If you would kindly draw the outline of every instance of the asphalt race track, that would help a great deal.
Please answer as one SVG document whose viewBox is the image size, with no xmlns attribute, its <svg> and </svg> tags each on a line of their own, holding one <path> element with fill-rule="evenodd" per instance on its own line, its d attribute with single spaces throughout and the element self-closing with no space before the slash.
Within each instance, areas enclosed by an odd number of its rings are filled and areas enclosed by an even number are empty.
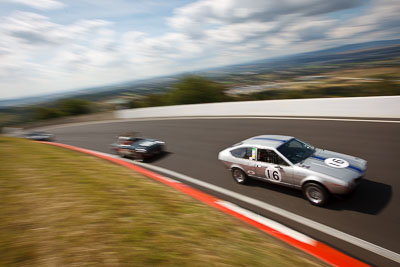
<svg viewBox="0 0 400 267">
<path fill-rule="evenodd" d="M 55 134 L 58 142 L 73 145 L 98 151 L 110 153 L 110 145 L 118 134 L 130 131 L 140 132 L 144 136 L 156 138 L 166 142 L 168 153 L 162 157 L 154 160 L 151 164 L 172 170 L 276 206 L 369 242 L 399 254 L 400 248 L 400 123 L 379 122 L 301 120 L 265 119 L 170 119 L 168 120 L 128 121 L 47 128 L 48 131 Z M 243 139 L 260 134 L 277 134 L 294 136 L 318 147 L 360 157 L 368 161 L 368 170 L 364 181 L 350 198 L 333 199 L 327 207 L 320 208 L 310 205 L 302 196 L 300 191 L 253 180 L 249 185 L 239 185 L 235 183 L 230 174 L 216 158 L 219 151 Z M 227 200 L 298 230 L 368 263 L 379 266 L 397 266 L 395 262 L 346 242 L 275 214 L 211 191 L 205 190 L 206 192 Z"/>
</svg>

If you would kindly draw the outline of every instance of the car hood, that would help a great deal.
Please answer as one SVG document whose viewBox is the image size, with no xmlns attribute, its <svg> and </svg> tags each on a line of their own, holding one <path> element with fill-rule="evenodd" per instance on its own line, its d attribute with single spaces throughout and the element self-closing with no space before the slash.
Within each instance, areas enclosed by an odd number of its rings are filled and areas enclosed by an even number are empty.
<svg viewBox="0 0 400 267">
<path fill-rule="evenodd" d="M 160 142 L 154 139 L 143 139 L 145 140 L 141 140 L 132 144 L 132 147 L 136 148 L 140 147 L 142 148 L 146 148 L 154 146 L 159 144 Z"/>
<path fill-rule="evenodd" d="M 298 164 L 300 167 L 304 167 L 313 171 L 345 180 L 350 180 L 358 177 L 364 174 L 366 167 L 367 162 L 365 160 L 352 156 L 344 154 L 326 150 L 316 149 L 312 155 L 302 162 Z"/>
</svg>

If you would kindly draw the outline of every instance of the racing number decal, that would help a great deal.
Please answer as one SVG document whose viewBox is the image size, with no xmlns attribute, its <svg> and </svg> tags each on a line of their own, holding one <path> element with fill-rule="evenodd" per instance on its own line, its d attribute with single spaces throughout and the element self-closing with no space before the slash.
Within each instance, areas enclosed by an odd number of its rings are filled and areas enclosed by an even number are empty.
<svg viewBox="0 0 400 267">
<path fill-rule="evenodd" d="M 349 166 L 349 164 L 346 160 L 338 158 L 328 158 L 324 161 L 325 163 L 325 164 L 331 167 L 338 168 L 345 168 Z"/>
<path fill-rule="evenodd" d="M 252 148 L 252 157 L 250 157 L 254 160 L 256 160 L 256 148 Z"/>
<path fill-rule="evenodd" d="M 279 170 L 278 169 L 271 166 L 267 166 L 265 170 L 265 175 L 268 180 L 275 182 L 280 182 L 281 180 L 281 174 Z"/>
</svg>

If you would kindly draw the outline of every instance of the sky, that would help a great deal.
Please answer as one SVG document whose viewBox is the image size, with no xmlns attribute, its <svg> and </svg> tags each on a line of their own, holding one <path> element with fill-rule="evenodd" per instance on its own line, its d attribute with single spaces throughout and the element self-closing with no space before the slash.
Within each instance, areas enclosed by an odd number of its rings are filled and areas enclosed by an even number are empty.
<svg viewBox="0 0 400 267">
<path fill-rule="evenodd" d="M 0 0 L 0 99 L 18 98 L 112 84 L 146 78 L 227 65 L 261 59 L 322 49 L 353 43 L 400 38 L 400 0 L 196 0 Z"/>
</svg>

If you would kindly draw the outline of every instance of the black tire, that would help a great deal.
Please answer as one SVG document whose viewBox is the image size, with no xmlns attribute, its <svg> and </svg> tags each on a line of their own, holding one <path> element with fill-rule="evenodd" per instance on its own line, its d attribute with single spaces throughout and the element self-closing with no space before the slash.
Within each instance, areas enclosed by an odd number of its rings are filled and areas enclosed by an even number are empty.
<svg viewBox="0 0 400 267">
<path fill-rule="evenodd" d="M 313 205 L 318 206 L 323 206 L 328 202 L 330 194 L 329 193 L 323 186 L 317 183 L 309 182 L 304 185 L 303 190 L 304 197 Z"/>
<path fill-rule="evenodd" d="M 237 168 L 233 168 L 235 169 L 232 169 L 232 176 L 235 181 L 239 184 L 246 184 L 248 181 L 248 176 L 241 170 Z"/>
<path fill-rule="evenodd" d="M 136 161 L 143 162 L 145 162 L 145 158 L 143 154 L 139 153 L 136 153 L 135 157 L 134 157 Z"/>
<path fill-rule="evenodd" d="M 112 150 L 113 154 L 115 154 L 120 157 L 124 157 L 123 156 L 118 150 Z"/>
</svg>

